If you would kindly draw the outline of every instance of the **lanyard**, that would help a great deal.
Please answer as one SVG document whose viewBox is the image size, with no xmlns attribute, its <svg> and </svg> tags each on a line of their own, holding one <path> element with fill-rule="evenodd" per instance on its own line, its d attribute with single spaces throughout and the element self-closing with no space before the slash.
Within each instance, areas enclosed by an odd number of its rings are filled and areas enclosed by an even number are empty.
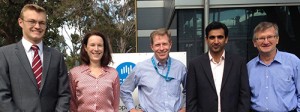
<svg viewBox="0 0 300 112">
<path fill-rule="evenodd" d="M 167 65 L 168 69 L 166 75 L 167 76 L 165 76 L 158 72 L 158 69 L 156 63 L 154 59 L 154 57 L 151 58 L 152 62 L 152 63 L 157 73 L 164 78 L 165 78 L 166 81 L 170 81 L 175 78 L 169 77 L 168 76 L 170 69 L 171 63 L 171 59 L 170 56 L 168 60 L 167 63 L 168 61 Z"/>
</svg>

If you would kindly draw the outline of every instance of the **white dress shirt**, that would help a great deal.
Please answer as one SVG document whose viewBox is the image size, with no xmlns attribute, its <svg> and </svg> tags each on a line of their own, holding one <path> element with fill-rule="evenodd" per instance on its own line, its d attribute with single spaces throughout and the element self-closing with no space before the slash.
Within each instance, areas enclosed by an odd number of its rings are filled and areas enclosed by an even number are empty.
<svg viewBox="0 0 300 112">
<path fill-rule="evenodd" d="M 31 48 L 31 47 L 33 44 L 27 40 L 23 38 L 21 39 L 23 40 L 21 40 L 25 50 L 26 54 L 31 66 L 32 66 L 33 56 L 34 58 L 34 52 Z M 40 57 L 42 64 L 43 66 L 43 45 L 42 40 L 40 43 L 36 44 L 39 48 L 38 53 Z"/>
<path fill-rule="evenodd" d="M 218 112 L 221 112 L 220 93 L 223 75 L 224 69 L 224 63 L 225 55 L 225 51 L 223 51 L 223 53 L 221 57 L 219 62 L 216 62 L 211 55 L 209 51 L 209 54 L 208 52 L 210 61 L 211 68 L 213 75 L 214 82 L 218 97 Z"/>
</svg>

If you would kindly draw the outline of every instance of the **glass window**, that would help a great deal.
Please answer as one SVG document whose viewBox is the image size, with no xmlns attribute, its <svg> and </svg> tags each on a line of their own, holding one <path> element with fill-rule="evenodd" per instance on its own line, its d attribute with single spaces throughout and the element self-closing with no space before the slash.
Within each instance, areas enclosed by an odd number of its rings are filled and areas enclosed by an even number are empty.
<svg viewBox="0 0 300 112">
<path fill-rule="evenodd" d="M 192 9 L 190 10 L 178 10 L 178 25 L 177 29 L 178 35 L 178 50 L 181 51 L 186 51 L 187 53 L 187 61 L 192 58 L 203 53 L 204 46 L 203 37 L 203 33 L 202 28 L 203 30 L 203 25 L 202 18 L 203 10 L 196 9 Z"/>
<path fill-rule="evenodd" d="M 226 24 L 229 29 L 229 41 L 227 47 L 226 45 L 226 50 L 241 55 L 249 60 L 256 56 L 257 56 L 257 51 L 254 47 L 252 42 L 253 32 L 254 27 L 260 22 L 267 21 L 276 23 L 279 27 L 279 32 L 280 40 L 277 46 L 279 50 L 290 52 L 296 54 L 299 58 L 300 54 L 299 48 L 300 40 L 300 29 L 296 27 L 300 25 L 299 6 L 287 6 L 289 7 L 281 6 L 272 7 L 264 7 L 242 8 L 238 8 L 210 9 L 210 22 L 215 21 L 219 21 Z"/>
<path fill-rule="evenodd" d="M 248 12 L 247 9 L 211 9 L 210 12 L 210 18 L 209 22 L 215 21 L 219 21 L 223 23 L 228 27 L 229 31 L 229 38 L 228 43 L 226 46 L 226 51 L 228 51 L 232 53 L 238 54 L 244 57 L 247 56 L 248 52 L 248 47 L 252 48 L 250 47 L 252 43 L 247 44 L 248 40 L 251 42 L 251 39 L 252 35 L 251 31 L 256 24 L 253 24 L 252 18 L 255 18 L 256 20 L 260 20 L 257 18 L 264 17 L 265 13 L 263 12 L 256 12 L 253 14 L 249 14 L 249 10 Z M 252 53 L 256 55 L 256 52 L 250 52 Z M 252 50 L 255 51 L 255 49 Z"/>
<path fill-rule="evenodd" d="M 268 7 L 229 8 L 218 8 L 210 9 L 209 20 L 210 22 L 215 21 L 219 21 L 227 25 L 229 29 L 229 41 L 226 47 L 226 50 L 233 53 L 238 54 L 247 59 L 248 61 L 254 57 L 258 55 L 257 50 L 253 45 L 252 41 L 253 31 L 254 27 L 260 22 L 267 21 L 276 23 L 279 27 L 279 34 L 280 40 L 277 46 L 279 50 L 288 52 L 296 54 L 299 58 L 300 54 L 300 28 L 297 27 L 300 26 L 300 6 L 272 6 Z M 177 25 L 178 37 L 179 51 L 187 51 L 187 60 L 189 60 L 204 52 L 204 44 L 203 25 L 203 9 L 190 9 L 188 10 L 178 10 L 178 27 Z"/>
</svg>

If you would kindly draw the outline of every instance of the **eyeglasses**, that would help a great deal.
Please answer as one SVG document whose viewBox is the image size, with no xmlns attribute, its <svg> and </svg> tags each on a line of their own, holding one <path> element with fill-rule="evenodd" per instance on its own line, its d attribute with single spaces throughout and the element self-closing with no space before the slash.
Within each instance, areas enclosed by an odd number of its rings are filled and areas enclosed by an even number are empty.
<svg viewBox="0 0 300 112">
<path fill-rule="evenodd" d="M 278 36 L 276 35 L 272 36 L 270 35 L 266 37 L 262 37 L 256 38 L 256 41 L 260 42 L 264 42 L 266 39 L 270 41 L 272 41 Z"/>
<path fill-rule="evenodd" d="M 46 27 L 46 22 L 44 21 L 28 20 L 21 19 L 24 21 L 28 23 L 29 23 L 30 26 L 34 26 L 38 23 L 41 27 Z"/>
</svg>

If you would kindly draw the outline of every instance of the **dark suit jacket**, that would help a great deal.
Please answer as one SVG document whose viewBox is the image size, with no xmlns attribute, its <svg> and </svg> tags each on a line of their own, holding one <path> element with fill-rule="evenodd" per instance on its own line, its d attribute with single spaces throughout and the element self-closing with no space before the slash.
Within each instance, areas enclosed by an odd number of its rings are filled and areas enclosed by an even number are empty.
<svg viewBox="0 0 300 112">
<path fill-rule="evenodd" d="M 187 78 L 187 96 L 186 94 L 187 100 L 187 112 L 217 112 L 218 108 L 218 99 L 211 69 L 208 53 L 205 53 L 200 56 L 189 62 Z M 246 65 L 245 60 L 244 60 L 238 56 L 232 55 L 226 52 L 225 55 L 225 59 L 223 77 L 221 87 L 221 91 L 220 95 L 221 99 L 221 112 L 248 112 L 250 107 L 250 90 Z"/>
<path fill-rule="evenodd" d="M 41 88 L 40 93 L 37 87 L 37 85 L 30 63 L 28 59 L 21 41 L 20 42 L 6 46 L 0 48 L 0 112 L 67 112 L 69 108 L 69 102 L 70 98 L 68 77 L 67 72 L 66 66 L 64 62 L 63 55 L 56 50 L 50 48 L 46 46 L 43 46 L 43 66 Z"/>
</svg>

